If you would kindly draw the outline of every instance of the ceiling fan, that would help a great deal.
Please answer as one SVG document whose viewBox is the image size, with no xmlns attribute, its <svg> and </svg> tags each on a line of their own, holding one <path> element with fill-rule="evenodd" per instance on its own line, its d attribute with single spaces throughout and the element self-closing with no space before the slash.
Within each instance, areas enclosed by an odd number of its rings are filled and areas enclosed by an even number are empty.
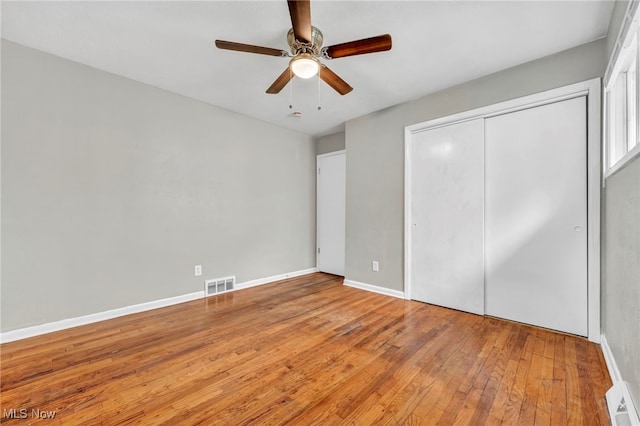
<svg viewBox="0 0 640 426">
<path fill-rule="evenodd" d="M 288 30 L 287 39 L 291 53 L 284 50 L 221 40 L 215 40 L 216 46 L 221 49 L 274 56 L 291 57 L 289 66 L 273 83 L 265 92 L 271 94 L 277 94 L 287 85 L 294 75 L 303 78 L 309 78 L 317 74 L 326 83 L 343 96 L 354 89 L 325 65 L 320 62 L 319 58 L 330 60 L 344 57 L 390 50 L 392 46 L 391 36 L 387 34 L 326 47 L 322 47 L 323 37 L 322 32 L 311 24 L 310 0 L 287 0 L 293 29 Z"/>
</svg>

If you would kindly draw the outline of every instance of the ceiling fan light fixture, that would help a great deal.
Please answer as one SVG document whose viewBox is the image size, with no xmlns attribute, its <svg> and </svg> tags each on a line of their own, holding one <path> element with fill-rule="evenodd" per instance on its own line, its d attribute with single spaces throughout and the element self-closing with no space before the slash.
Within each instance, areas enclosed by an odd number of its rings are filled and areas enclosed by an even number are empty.
<svg viewBox="0 0 640 426">
<path fill-rule="evenodd" d="M 320 57 L 326 60 L 386 51 L 391 49 L 392 45 L 391 35 L 386 34 L 323 47 L 323 34 L 319 29 L 311 24 L 310 0 L 287 0 L 292 26 L 287 33 L 287 42 L 291 52 L 283 50 L 261 46 L 222 40 L 216 40 L 215 45 L 220 49 L 279 57 L 291 58 L 289 65 L 265 91 L 269 94 L 277 94 L 296 76 L 304 79 L 308 79 L 316 75 L 333 89 L 341 95 L 345 95 L 354 89 L 320 61 Z"/>
<path fill-rule="evenodd" d="M 311 55 L 307 53 L 302 53 L 292 59 L 290 63 L 290 68 L 293 73 L 294 74 L 299 77 L 305 79 L 311 78 L 317 74 L 319 69 L 319 64 L 317 60 Z"/>
</svg>

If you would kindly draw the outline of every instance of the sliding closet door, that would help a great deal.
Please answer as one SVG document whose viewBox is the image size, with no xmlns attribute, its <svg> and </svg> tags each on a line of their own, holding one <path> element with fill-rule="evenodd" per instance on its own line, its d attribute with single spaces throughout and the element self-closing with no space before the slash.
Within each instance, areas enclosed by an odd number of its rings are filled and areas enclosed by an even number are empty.
<svg viewBox="0 0 640 426">
<path fill-rule="evenodd" d="M 585 336 L 588 332 L 587 301 L 587 201 L 586 163 L 587 142 L 586 97 L 582 97 L 489 118 L 485 123 L 486 217 L 485 221 L 486 279 L 486 314 Z"/>
<path fill-rule="evenodd" d="M 411 298 L 417 300 L 480 314 L 484 313 L 483 250 L 483 146 L 484 127 L 482 118 L 417 133 L 412 136 L 411 152 L 410 211 L 410 247 L 409 274 Z"/>
</svg>

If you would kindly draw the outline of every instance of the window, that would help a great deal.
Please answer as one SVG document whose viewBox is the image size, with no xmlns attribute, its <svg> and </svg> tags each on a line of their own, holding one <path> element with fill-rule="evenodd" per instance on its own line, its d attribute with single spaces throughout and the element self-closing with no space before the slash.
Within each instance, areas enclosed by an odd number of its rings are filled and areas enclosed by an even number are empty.
<svg viewBox="0 0 640 426">
<path fill-rule="evenodd" d="M 605 104 L 604 123 L 605 127 L 604 140 L 605 145 L 604 156 L 604 178 L 610 175 L 621 168 L 632 159 L 640 154 L 640 145 L 638 141 L 640 137 L 640 92 L 639 78 L 640 66 L 638 65 L 640 44 L 638 40 L 640 36 L 638 29 L 639 14 L 638 1 L 631 1 L 617 40 L 615 48 L 605 76 Z"/>
</svg>

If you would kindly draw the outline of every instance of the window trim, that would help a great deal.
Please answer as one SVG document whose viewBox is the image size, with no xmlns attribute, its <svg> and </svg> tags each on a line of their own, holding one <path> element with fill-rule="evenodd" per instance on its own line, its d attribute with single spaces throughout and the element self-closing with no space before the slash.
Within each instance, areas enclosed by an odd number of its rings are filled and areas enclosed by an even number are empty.
<svg viewBox="0 0 640 426">
<path fill-rule="evenodd" d="M 634 148 L 629 151 L 618 161 L 613 165 L 608 168 L 605 173 L 604 178 L 606 179 L 613 175 L 623 168 L 629 163 L 639 156 L 640 156 L 640 144 L 636 144 Z"/>
<path fill-rule="evenodd" d="M 631 0 L 628 6 L 616 40 L 612 54 L 608 64 L 603 83 L 603 120 L 602 181 L 603 187 L 607 178 L 616 173 L 640 155 L 640 32 L 639 25 L 640 17 L 639 0 Z M 629 120 L 627 116 L 627 103 L 630 99 L 627 95 L 622 101 L 625 106 L 622 134 L 624 140 L 620 141 L 616 138 L 618 131 L 616 124 L 617 119 L 611 116 L 612 110 L 615 112 L 620 100 L 615 99 L 616 86 L 620 76 L 627 73 L 627 69 L 635 67 L 635 92 L 632 100 L 635 104 L 634 109 L 633 125 L 635 129 L 634 143 L 630 142 L 628 135 Z M 615 163 L 611 164 L 612 150 L 622 149 L 624 153 L 619 157 Z M 626 74 L 624 78 L 626 86 L 627 79 Z M 636 62 L 631 66 L 630 61 Z"/>
</svg>

